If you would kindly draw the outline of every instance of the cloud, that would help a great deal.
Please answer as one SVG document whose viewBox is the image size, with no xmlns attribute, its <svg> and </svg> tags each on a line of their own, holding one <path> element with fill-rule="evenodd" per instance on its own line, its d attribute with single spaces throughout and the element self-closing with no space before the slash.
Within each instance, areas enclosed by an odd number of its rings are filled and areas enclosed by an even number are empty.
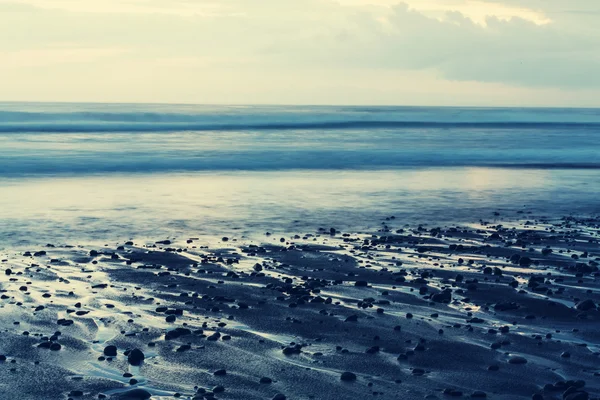
<svg viewBox="0 0 600 400">
<path fill-rule="evenodd" d="M 434 17 L 440 20 L 444 20 L 448 13 L 457 12 L 476 23 L 485 26 L 488 18 L 493 17 L 502 20 L 509 20 L 513 18 L 519 18 L 540 25 L 550 23 L 551 19 L 541 11 L 517 5 L 511 5 L 498 2 L 488 2 L 484 0 L 404 0 L 404 3 L 411 9 L 415 10 L 428 16 Z M 399 0 L 338 0 L 340 4 L 344 5 L 368 7 L 381 6 L 379 7 L 393 8 L 399 4 Z"/>
<path fill-rule="evenodd" d="M 91 63 L 96 62 L 102 59 L 113 58 L 119 55 L 126 53 L 126 50 L 118 48 L 83 48 L 64 46 L 66 47 L 59 47 L 36 49 L 31 49 L 0 52 L 0 69 L 38 67 L 44 67 L 52 65 L 68 64 Z"/>
<path fill-rule="evenodd" d="M 286 101 L 283 93 L 277 99 L 291 103 L 301 91 L 305 99 L 312 90 L 318 96 L 331 100 L 333 95 L 322 91 L 335 76 L 337 93 L 367 93 L 370 87 L 382 96 L 394 96 L 385 87 L 393 87 L 398 98 L 411 93 L 422 93 L 417 87 L 426 88 L 442 98 L 432 85 L 454 91 L 443 99 L 453 98 L 460 87 L 502 92 L 504 97 L 518 89 L 520 98 L 533 99 L 537 94 L 542 102 L 560 91 L 571 100 L 583 92 L 589 99 L 593 90 L 600 99 L 600 27 L 597 21 L 600 5 L 596 0 L 445 0 L 212 0 L 205 1 L 189 0 L 52 0 L 0 0 L 0 24 L 8 34 L 0 36 L 0 57 L 6 66 L 29 66 L 21 72 L 14 68 L 10 78 L 0 76 L 0 86 L 5 87 L 6 79 L 32 81 L 33 74 L 51 73 L 63 80 L 65 87 L 82 79 L 79 75 L 101 77 L 111 73 L 115 78 L 93 88 L 94 81 L 88 79 L 88 91 L 100 93 L 132 93 L 135 81 L 140 94 L 145 84 L 157 93 L 161 90 L 170 100 L 177 97 L 171 85 L 185 75 L 187 82 L 178 86 L 179 93 L 197 93 L 220 83 L 233 103 L 260 95 L 252 91 L 275 91 L 289 84 Z M 384 81 L 390 77 L 403 83 L 400 87 Z M 242 83 L 246 81 L 261 82 L 261 86 Z M 526 97 L 520 90 L 530 91 Z"/>
<path fill-rule="evenodd" d="M 600 12 L 600 3 L 595 0 L 578 0 L 574 1 L 556 0 L 484 0 L 491 4 L 499 4 L 512 5 L 553 13 L 570 13 L 574 11 L 579 12 Z"/>
<path fill-rule="evenodd" d="M 279 60 L 288 60 L 290 64 L 297 63 L 329 65 L 341 68 L 358 68 L 416 70 L 433 70 L 446 79 L 464 81 L 496 82 L 520 86 L 569 88 L 600 87 L 600 40 L 600 36 L 565 31 L 563 26 L 553 23 L 540 25 L 534 22 L 515 17 L 505 20 L 495 17 L 487 17 L 485 25 L 477 23 L 458 12 L 447 12 L 443 20 L 427 16 L 404 3 L 393 7 L 383 23 L 374 14 L 363 12 L 355 15 L 351 24 L 335 33 L 316 35 L 310 41 L 302 40 L 291 42 L 286 38 L 270 47 Z"/>
<path fill-rule="evenodd" d="M 15 3 L 14 0 L 0 0 L 0 7 L 11 7 L 15 9 L 22 7 L 32 7 L 41 9 L 56 10 L 78 13 L 112 13 L 125 14 L 129 13 L 136 14 L 161 14 L 185 16 L 206 16 L 227 15 L 227 11 L 218 1 L 212 2 L 202 2 L 186 0 L 170 0 L 167 2 L 160 2 L 153 0 L 103 0 L 99 1 L 91 0 L 23 0 L 19 3 Z"/>
</svg>

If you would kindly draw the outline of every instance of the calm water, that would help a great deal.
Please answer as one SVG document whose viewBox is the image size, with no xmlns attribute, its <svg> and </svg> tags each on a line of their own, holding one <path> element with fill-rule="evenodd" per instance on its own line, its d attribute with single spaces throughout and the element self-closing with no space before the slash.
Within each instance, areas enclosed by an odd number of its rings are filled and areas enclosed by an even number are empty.
<svg viewBox="0 0 600 400">
<path fill-rule="evenodd" d="M 600 213 L 600 110 L 361 107 L 242 107 L 137 105 L 0 104 L 0 247 L 24 246 L 33 243 L 75 243 L 174 236 L 249 235 L 270 231 L 281 234 L 332 226 L 357 230 L 377 227 L 385 216 L 394 215 L 401 221 L 440 224 L 489 218 L 496 209 L 512 215 L 523 208 L 540 214 Z"/>
</svg>

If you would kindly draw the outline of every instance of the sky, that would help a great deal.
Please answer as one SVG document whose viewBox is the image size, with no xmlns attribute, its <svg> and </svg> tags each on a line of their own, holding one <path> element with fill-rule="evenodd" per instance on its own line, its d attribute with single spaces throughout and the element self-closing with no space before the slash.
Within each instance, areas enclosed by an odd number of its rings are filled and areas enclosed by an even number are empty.
<svg viewBox="0 0 600 400">
<path fill-rule="evenodd" d="M 125 102 L 223 104 L 342 104 L 600 107 L 600 0 L 113 0 L 0 0 L 0 101 Z"/>
</svg>

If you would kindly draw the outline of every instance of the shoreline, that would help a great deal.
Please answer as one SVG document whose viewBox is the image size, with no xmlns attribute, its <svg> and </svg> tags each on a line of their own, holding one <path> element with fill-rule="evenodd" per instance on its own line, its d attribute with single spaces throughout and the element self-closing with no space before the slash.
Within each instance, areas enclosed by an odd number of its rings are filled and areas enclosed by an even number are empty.
<svg viewBox="0 0 600 400">
<path fill-rule="evenodd" d="M 600 394 L 600 305 L 599 239 L 600 219 L 570 217 L 542 222 L 528 216 L 519 223 L 498 221 L 443 228 L 408 227 L 389 217 L 378 231 L 360 235 L 329 230 L 268 239 L 269 244 L 227 238 L 206 248 L 190 237 L 179 241 L 159 240 L 150 246 L 128 242 L 112 247 L 48 247 L 31 249 L 29 253 L 1 253 L 0 308 L 4 323 L 0 335 L 0 377 L 2 391 L 20 399 L 98 399 L 144 399 L 190 398 L 259 399 L 351 399 L 371 397 L 386 399 L 441 399 L 451 397 L 505 399 L 572 399 L 597 398 Z M 131 356 L 133 348 L 141 350 L 145 359 L 137 366 Z"/>
</svg>

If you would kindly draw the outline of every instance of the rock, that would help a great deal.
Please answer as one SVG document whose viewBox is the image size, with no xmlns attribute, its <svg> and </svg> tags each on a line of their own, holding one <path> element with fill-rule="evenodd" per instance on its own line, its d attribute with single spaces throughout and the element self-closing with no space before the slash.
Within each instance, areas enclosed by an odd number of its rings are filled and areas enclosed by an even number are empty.
<svg viewBox="0 0 600 400">
<path fill-rule="evenodd" d="M 113 345 L 110 345 L 105 347 L 103 352 L 105 356 L 108 356 L 112 357 L 117 356 L 117 347 Z"/>
<path fill-rule="evenodd" d="M 433 302 L 443 303 L 447 303 L 451 302 L 452 298 L 451 294 L 451 290 L 446 289 L 443 292 L 434 294 L 431 298 Z"/>
<path fill-rule="evenodd" d="M 358 318 L 358 316 L 356 315 L 352 315 L 348 317 L 345 320 L 345 322 L 357 322 Z"/>
<path fill-rule="evenodd" d="M 136 366 L 138 366 L 144 361 L 145 357 L 144 353 L 140 350 L 136 348 L 136 349 L 131 350 L 128 355 L 128 360 L 129 364 Z"/>
<path fill-rule="evenodd" d="M 529 257 L 521 257 L 519 260 L 519 265 L 522 267 L 526 267 L 530 266 L 533 262 Z"/>
<path fill-rule="evenodd" d="M 226 371 L 225 369 L 221 369 L 216 371 L 212 374 L 215 376 L 224 376 L 226 375 Z"/>
<path fill-rule="evenodd" d="M 512 356 L 514 357 L 510 357 L 508 361 L 509 364 L 513 364 L 517 365 L 526 364 L 527 362 L 527 361 L 524 357 L 518 356 Z"/>
<path fill-rule="evenodd" d="M 296 346 L 289 346 L 285 347 L 282 351 L 284 355 L 288 355 L 299 354 L 302 352 L 302 346 L 298 345 L 294 345 Z"/>
<path fill-rule="evenodd" d="M 366 287 L 368 286 L 368 282 L 366 281 L 356 281 L 354 286 L 361 287 Z"/>
<path fill-rule="evenodd" d="M 165 334 L 165 340 L 171 340 L 176 339 L 182 336 L 190 335 L 192 333 L 190 329 L 180 327 L 173 330 L 169 331 Z"/>
<path fill-rule="evenodd" d="M 481 391 L 476 391 L 471 394 L 471 398 L 487 398 L 487 394 L 485 392 Z"/>
<path fill-rule="evenodd" d="M 57 324 L 63 326 L 68 326 L 73 324 L 74 322 L 73 320 L 59 319 L 58 321 L 57 319 Z"/>
<path fill-rule="evenodd" d="M 216 386 L 211 390 L 215 393 L 221 393 L 225 391 L 225 389 L 222 385 L 218 385 Z"/>
<path fill-rule="evenodd" d="M 358 378 L 357 377 L 354 373 L 346 371 L 342 373 L 340 379 L 347 382 L 354 381 Z"/>
<path fill-rule="evenodd" d="M 589 400 L 589 395 L 587 392 L 583 391 L 579 391 L 565 395 L 563 395 L 563 400 Z"/>
<path fill-rule="evenodd" d="M 263 384 L 268 384 L 272 383 L 272 379 L 267 377 L 263 377 L 260 379 L 260 383 Z"/>
<path fill-rule="evenodd" d="M 272 399 L 273 400 L 286 400 L 287 398 L 286 396 L 280 393 L 276 394 Z"/>
<path fill-rule="evenodd" d="M 463 394 L 462 391 L 457 390 L 450 388 L 446 388 L 443 393 L 448 396 L 455 397 L 462 397 Z"/>
<path fill-rule="evenodd" d="M 62 346 L 58 343 L 52 343 L 50 347 L 50 350 L 53 351 L 57 351 L 61 350 Z"/>
<path fill-rule="evenodd" d="M 593 300 L 589 299 L 587 299 L 577 304 L 576 308 L 581 311 L 589 311 L 595 309 L 596 309 L 596 305 Z"/>
<path fill-rule="evenodd" d="M 176 321 L 176 315 L 168 315 L 165 319 L 166 322 L 168 323 L 172 323 Z"/>
<path fill-rule="evenodd" d="M 92 289 L 104 289 L 108 287 L 108 284 L 96 284 L 98 285 L 94 285 L 93 284 Z"/>
</svg>

